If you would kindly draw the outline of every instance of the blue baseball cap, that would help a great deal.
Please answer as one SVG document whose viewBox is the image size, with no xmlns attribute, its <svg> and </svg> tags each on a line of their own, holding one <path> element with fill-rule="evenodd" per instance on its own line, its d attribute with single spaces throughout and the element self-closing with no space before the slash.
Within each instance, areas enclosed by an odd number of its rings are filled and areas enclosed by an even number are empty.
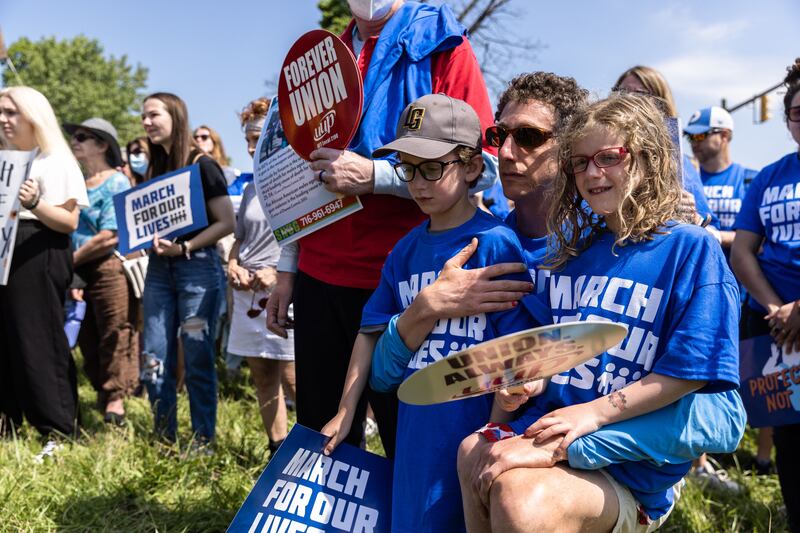
<svg viewBox="0 0 800 533">
<path fill-rule="evenodd" d="M 685 133 L 694 135 L 695 134 L 705 133 L 712 129 L 724 129 L 733 131 L 734 127 L 734 122 L 732 116 L 723 108 L 717 106 L 713 106 L 696 111 L 691 117 L 687 125 L 684 129 Z"/>
</svg>

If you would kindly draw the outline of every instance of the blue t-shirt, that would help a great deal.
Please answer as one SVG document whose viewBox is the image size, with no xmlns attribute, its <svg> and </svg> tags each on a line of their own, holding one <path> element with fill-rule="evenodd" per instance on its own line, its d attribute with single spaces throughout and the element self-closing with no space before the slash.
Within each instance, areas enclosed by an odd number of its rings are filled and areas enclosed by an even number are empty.
<svg viewBox="0 0 800 533">
<path fill-rule="evenodd" d="M 717 242 L 704 228 L 686 224 L 670 225 L 666 233 L 653 235 L 653 240 L 613 248 L 614 236 L 609 232 L 595 237 L 592 245 L 558 271 L 552 272 L 545 292 L 524 297 L 523 302 L 538 323 L 545 324 L 585 320 L 603 320 L 619 322 L 628 325 L 628 335 L 619 345 L 571 370 L 553 377 L 545 392 L 534 400 L 523 415 L 511 425 L 518 434 L 545 414 L 562 407 L 587 402 L 622 388 L 652 372 L 681 379 L 709 381 L 701 391 L 705 393 L 735 389 L 738 385 L 738 289 Z M 629 488 L 651 518 L 657 518 L 668 510 L 673 500 L 672 486 L 689 470 L 690 463 L 657 466 L 647 462 L 629 462 L 608 466 L 608 473 Z"/>
<path fill-rule="evenodd" d="M 464 531 L 462 503 L 456 467 L 457 449 L 462 440 L 489 420 L 493 396 L 489 395 L 430 406 L 415 406 L 400 402 L 398 418 L 392 501 L 392 531 Z M 464 268 L 477 268 L 503 262 L 523 262 L 524 258 L 518 239 L 512 230 L 485 212 L 478 210 L 471 219 L 459 227 L 444 232 L 430 233 L 426 222 L 411 231 L 397 243 L 385 262 L 378 287 L 362 311 L 362 328 L 386 325 L 393 316 L 408 307 L 421 289 L 433 282 L 447 261 L 475 237 L 479 240 L 478 248 Z M 405 377 L 452 353 L 493 338 L 531 327 L 531 317 L 520 306 L 509 311 L 440 320 L 408 363 Z M 525 273 L 520 273 L 512 279 L 531 281 Z"/>
<path fill-rule="evenodd" d="M 704 218 L 708 215 L 712 216 L 710 224 L 720 230 L 720 223 L 715 214 L 709 205 L 703 190 L 703 186 L 700 175 L 688 156 L 684 155 L 683 157 L 682 172 L 683 186 L 685 190 L 693 195 L 695 202 L 696 210 L 700 217 Z"/>
<path fill-rule="evenodd" d="M 700 168 L 700 175 L 703 185 L 703 190 L 710 207 L 719 220 L 720 224 L 719 229 L 723 231 L 732 231 L 736 217 L 739 213 L 746 189 L 749 184 L 757 174 L 757 171 L 746 168 L 736 163 L 732 163 L 728 168 L 718 173 L 709 173 Z"/>
<path fill-rule="evenodd" d="M 758 257 L 759 264 L 768 282 L 785 303 L 800 298 L 800 156 L 796 153 L 791 153 L 763 169 L 754 179 L 746 193 L 734 229 L 748 230 L 764 237 L 763 250 Z M 750 297 L 750 306 L 759 313 L 766 310 Z"/>
<path fill-rule="evenodd" d="M 535 287 L 535 291 L 539 292 L 543 289 L 550 274 L 549 270 L 544 270 L 538 269 L 546 257 L 548 237 L 532 238 L 521 233 L 518 227 L 516 210 L 512 210 L 505 219 L 505 224 L 509 226 L 516 234 L 522 246 L 523 254 L 527 266 Z"/>
<path fill-rule="evenodd" d="M 72 234 L 73 251 L 84 245 L 101 230 L 118 231 L 113 200 L 113 195 L 131 188 L 129 180 L 123 173 L 117 172 L 109 176 L 100 186 L 87 190 L 89 206 L 81 210 L 76 230 Z"/>
</svg>

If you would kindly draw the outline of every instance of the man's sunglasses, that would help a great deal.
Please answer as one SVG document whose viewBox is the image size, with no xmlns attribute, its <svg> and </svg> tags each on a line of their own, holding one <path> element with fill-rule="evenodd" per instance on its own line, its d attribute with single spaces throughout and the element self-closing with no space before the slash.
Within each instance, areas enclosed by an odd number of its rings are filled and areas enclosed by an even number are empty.
<svg viewBox="0 0 800 533">
<path fill-rule="evenodd" d="M 527 126 L 511 129 L 499 125 L 495 125 L 486 129 L 485 134 L 487 145 L 499 148 L 504 144 L 509 135 L 512 136 L 516 144 L 521 148 L 530 150 L 541 146 L 547 142 L 552 136 L 552 132 L 546 131 L 536 127 Z"/>
<path fill-rule="evenodd" d="M 722 129 L 717 128 L 713 128 L 706 132 L 696 134 L 684 133 L 685 137 L 691 142 L 701 142 L 712 135 L 725 131 Z"/>
</svg>

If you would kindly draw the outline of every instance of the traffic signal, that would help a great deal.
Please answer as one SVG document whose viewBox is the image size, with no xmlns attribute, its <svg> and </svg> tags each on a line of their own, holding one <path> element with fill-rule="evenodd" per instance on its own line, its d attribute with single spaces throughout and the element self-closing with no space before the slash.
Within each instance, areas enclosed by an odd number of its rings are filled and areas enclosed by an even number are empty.
<svg viewBox="0 0 800 533">
<path fill-rule="evenodd" d="M 763 123 L 769 120 L 772 116 L 769 109 L 769 99 L 768 94 L 764 94 L 759 97 L 760 103 L 760 118 L 759 122 Z"/>
</svg>

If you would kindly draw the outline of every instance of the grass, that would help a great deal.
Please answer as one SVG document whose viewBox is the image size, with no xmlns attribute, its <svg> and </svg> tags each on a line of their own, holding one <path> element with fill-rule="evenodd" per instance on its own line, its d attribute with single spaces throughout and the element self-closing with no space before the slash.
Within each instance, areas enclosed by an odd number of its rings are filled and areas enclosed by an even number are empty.
<svg viewBox="0 0 800 533">
<path fill-rule="evenodd" d="M 213 532 L 225 530 L 268 460 L 268 442 L 255 407 L 256 402 L 253 388 L 247 384 L 221 385 L 219 404 L 216 453 L 213 457 L 187 456 L 184 451 L 191 435 L 186 394 L 179 398 L 179 442 L 177 447 L 167 447 L 153 440 L 150 434 L 152 420 L 146 399 L 132 399 L 127 402 L 128 426 L 122 429 L 106 427 L 94 405 L 97 396 L 83 376 L 79 385 L 83 423 L 80 436 L 43 465 L 34 464 L 33 457 L 41 448 L 38 434 L 27 425 L 15 438 L 0 442 L 0 531 L 106 531 Z M 760 532 L 787 530 L 777 478 L 773 475 L 757 477 L 749 473 L 755 450 L 755 435 L 749 431 L 737 455 L 722 458 L 730 476 L 745 488 L 741 495 L 724 494 L 703 489 L 690 480 L 679 504 L 663 531 Z M 370 450 L 383 453 L 378 440 L 369 442 Z"/>
</svg>

